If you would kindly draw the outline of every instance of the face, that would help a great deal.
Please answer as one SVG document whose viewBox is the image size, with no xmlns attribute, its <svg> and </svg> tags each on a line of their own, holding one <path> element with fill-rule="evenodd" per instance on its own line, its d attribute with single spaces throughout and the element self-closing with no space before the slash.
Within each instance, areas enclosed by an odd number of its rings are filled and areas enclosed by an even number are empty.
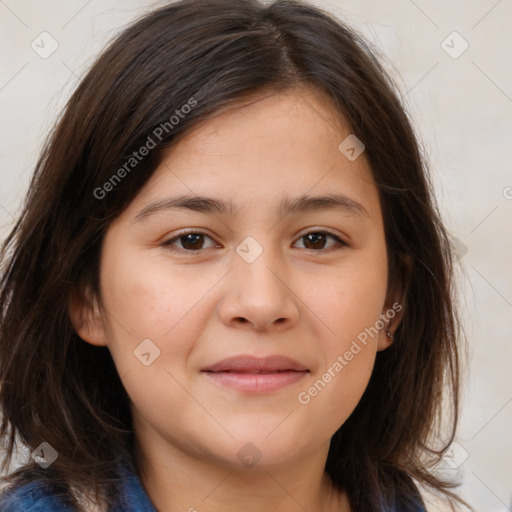
<svg viewBox="0 0 512 512">
<path fill-rule="evenodd" d="M 87 342 L 108 347 L 129 396 L 137 435 L 203 460 L 238 466 L 257 460 L 259 465 L 276 468 L 327 446 L 331 437 L 353 411 L 367 386 L 377 352 L 390 344 L 386 331 L 396 329 L 399 313 L 385 297 L 388 283 L 386 248 L 379 198 L 364 152 L 358 157 L 337 147 L 352 132 L 336 116 L 329 100 L 312 90 L 305 89 L 261 98 L 245 106 L 224 111 L 203 122 L 166 154 L 157 170 L 132 203 L 108 229 L 102 249 L 100 277 L 103 311 L 96 307 L 86 312 L 71 310 L 77 332 Z"/>
</svg>

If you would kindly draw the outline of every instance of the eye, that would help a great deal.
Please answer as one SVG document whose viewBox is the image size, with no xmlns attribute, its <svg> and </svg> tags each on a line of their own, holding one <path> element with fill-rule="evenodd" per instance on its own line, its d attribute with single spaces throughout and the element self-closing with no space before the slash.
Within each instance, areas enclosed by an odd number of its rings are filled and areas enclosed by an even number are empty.
<svg viewBox="0 0 512 512">
<path fill-rule="evenodd" d="M 331 233 L 323 231 L 309 231 L 301 236 L 298 240 L 305 240 L 306 249 L 310 250 L 327 252 L 338 249 L 349 245 L 337 236 Z M 326 249 L 323 247 L 325 243 L 328 238 L 334 239 L 338 243 L 336 244 L 332 245 Z"/>
<path fill-rule="evenodd" d="M 179 233 L 175 236 L 162 244 L 164 246 L 176 251 L 189 252 L 198 252 L 202 249 L 209 248 L 204 246 L 204 239 L 206 238 L 214 242 L 210 247 L 218 247 L 210 236 L 198 231 L 188 230 L 189 231 Z M 329 232 L 323 231 L 309 231 L 301 236 L 299 240 L 305 240 L 305 249 L 317 252 L 327 252 L 348 246 L 349 245 L 337 236 Z M 337 243 L 333 244 L 326 248 L 324 246 L 328 238 L 334 239 Z M 176 247 L 175 243 L 179 243 L 182 247 Z"/>
<path fill-rule="evenodd" d="M 190 252 L 197 252 L 202 249 L 204 249 L 204 237 L 208 238 L 213 241 L 213 239 L 204 233 L 188 230 L 188 231 L 180 233 L 174 237 L 163 243 L 163 246 L 168 247 L 172 250 L 178 250 Z M 175 247 L 175 242 L 181 243 L 182 247 Z M 215 244 L 211 246 L 212 248 Z"/>
</svg>

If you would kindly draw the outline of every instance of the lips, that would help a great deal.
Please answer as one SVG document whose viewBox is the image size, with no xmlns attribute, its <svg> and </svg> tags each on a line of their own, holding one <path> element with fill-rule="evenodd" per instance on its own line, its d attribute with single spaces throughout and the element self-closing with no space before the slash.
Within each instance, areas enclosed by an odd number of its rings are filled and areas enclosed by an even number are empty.
<svg viewBox="0 0 512 512">
<path fill-rule="evenodd" d="M 284 356 L 271 356 L 260 358 L 245 355 L 232 357 L 218 362 L 201 370 L 206 377 L 217 385 L 230 388 L 236 391 L 251 394 L 268 394 L 297 382 L 310 373 L 308 368 L 296 361 Z"/>
<path fill-rule="evenodd" d="M 253 374 L 272 373 L 276 373 L 288 371 L 303 372 L 309 371 L 305 366 L 290 358 L 283 356 L 271 356 L 260 358 L 249 356 L 235 356 L 230 358 L 224 359 L 202 370 L 206 372 L 222 372 L 245 373 Z"/>
</svg>

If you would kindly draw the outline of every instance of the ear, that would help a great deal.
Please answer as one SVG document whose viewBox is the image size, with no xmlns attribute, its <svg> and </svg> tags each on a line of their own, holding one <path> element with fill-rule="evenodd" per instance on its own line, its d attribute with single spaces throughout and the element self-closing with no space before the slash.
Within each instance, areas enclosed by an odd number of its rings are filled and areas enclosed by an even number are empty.
<svg viewBox="0 0 512 512">
<path fill-rule="evenodd" d="M 395 267 L 390 274 L 387 293 L 384 308 L 381 314 L 381 318 L 385 325 L 379 333 L 377 350 L 381 351 L 391 346 L 396 331 L 404 315 L 407 293 L 412 273 L 412 259 L 409 254 L 404 253 L 400 255 L 398 268 Z"/>
<path fill-rule="evenodd" d="M 100 346 L 107 346 L 107 340 L 105 328 L 98 304 L 97 300 L 87 287 L 85 292 L 77 291 L 73 293 L 68 306 L 68 313 L 75 331 L 81 339 L 93 345 Z"/>
</svg>

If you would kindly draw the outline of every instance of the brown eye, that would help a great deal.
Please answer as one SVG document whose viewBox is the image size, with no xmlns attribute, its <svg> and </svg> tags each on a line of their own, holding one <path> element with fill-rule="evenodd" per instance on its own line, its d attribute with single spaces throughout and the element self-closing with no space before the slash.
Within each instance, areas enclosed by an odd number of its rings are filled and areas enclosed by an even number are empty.
<svg viewBox="0 0 512 512">
<path fill-rule="evenodd" d="M 304 248 L 309 250 L 320 251 L 328 251 L 336 248 L 340 246 L 347 246 L 347 244 L 337 236 L 333 234 L 328 232 L 318 231 L 311 231 L 301 236 L 299 240 L 304 240 Z M 325 245 L 328 238 L 334 239 L 337 243 L 330 246 L 326 248 Z"/>
<path fill-rule="evenodd" d="M 172 249 L 172 250 L 196 252 L 202 249 L 204 249 L 205 237 L 213 241 L 209 236 L 203 233 L 199 232 L 190 231 L 188 232 L 179 234 L 166 242 L 163 245 Z M 177 241 L 182 247 L 176 247 L 175 244 Z M 215 246 L 214 243 L 211 247 Z"/>
</svg>

